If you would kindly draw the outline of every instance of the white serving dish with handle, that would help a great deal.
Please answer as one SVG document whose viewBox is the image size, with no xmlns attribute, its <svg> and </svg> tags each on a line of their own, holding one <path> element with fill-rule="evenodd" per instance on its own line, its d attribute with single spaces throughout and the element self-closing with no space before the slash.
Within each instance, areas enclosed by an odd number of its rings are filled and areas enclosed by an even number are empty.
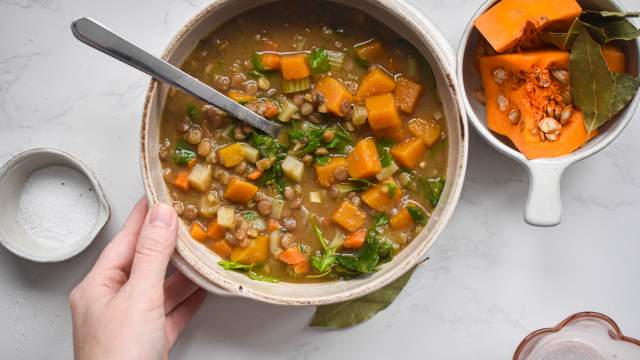
<svg viewBox="0 0 640 360">
<path fill-rule="evenodd" d="M 504 154 L 519 162 L 528 170 L 530 179 L 529 192 L 523 219 L 533 226 L 556 226 L 561 222 L 562 208 L 561 181 L 564 172 L 570 165 L 594 155 L 610 144 L 624 129 L 631 120 L 640 99 L 640 93 L 636 95 L 627 106 L 617 115 L 615 119 L 599 129 L 600 133 L 581 148 L 568 155 L 560 157 L 529 160 L 512 146 L 509 140 L 491 132 L 487 127 L 485 106 L 474 97 L 474 91 L 482 88 L 481 78 L 474 65 L 474 53 L 481 35 L 474 27 L 475 20 L 500 0 L 487 0 L 477 11 L 469 22 L 463 34 L 457 53 L 457 75 L 459 86 L 470 121 L 486 142 Z M 583 9 L 592 9 L 616 11 L 628 11 L 621 3 L 615 0 L 584 0 L 579 2 Z M 625 49 L 627 72 L 637 75 L 640 64 L 638 41 L 630 41 Z"/>
<path fill-rule="evenodd" d="M 268 283 L 254 281 L 242 274 L 224 270 L 217 265 L 219 257 L 191 238 L 184 223 L 180 223 L 177 250 L 172 262 L 179 270 L 208 291 L 221 294 L 246 297 L 265 302 L 287 305 L 316 305 L 340 302 L 363 296 L 388 284 L 399 277 L 422 260 L 450 218 L 460 197 L 467 162 L 468 132 L 465 113 L 455 79 L 455 58 L 451 47 L 435 26 L 418 11 L 403 1 L 393 0 L 365 0 L 356 2 L 347 0 L 329 0 L 334 2 L 359 9 L 384 23 L 419 50 L 433 69 L 448 126 L 449 142 L 447 181 L 441 200 L 428 225 L 412 242 L 389 263 L 382 266 L 380 270 L 372 274 L 347 281 L 338 281 L 315 284 Z M 169 87 L 153 80 L 148 91 L 142 122 L 141 137 L 141 161 L 144 184 L 150 203 L 171 203 L 171 198 L 162 176 L 162 169 L 158 154 L 161 115 Z M 173 64 L 180 65 L 201 39 L 228 20 L 252 8 L 269 3 L 274 0 L 217 0 L 198 14 L 181 29 L 164 53 L 163 58 Z"/>
</svg>

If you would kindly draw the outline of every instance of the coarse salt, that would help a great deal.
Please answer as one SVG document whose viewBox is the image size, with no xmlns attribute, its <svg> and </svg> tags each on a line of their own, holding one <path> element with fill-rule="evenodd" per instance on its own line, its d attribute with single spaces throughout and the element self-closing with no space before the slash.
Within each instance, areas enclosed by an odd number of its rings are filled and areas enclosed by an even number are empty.
<svg viewBox="0 0 640 360">
<path fill-rule="evenodd" d="M 85 176 L 76 170 L 65 166 L 49 166 L 32 173 L 25 184 L 19 199 L 17 214 L 18 221 L 33 240 L 45 246 L 57 248 L 71 245 L 78 242 L 88 235 L 95 225 L 99 209 L 98 199 L 90 182 Z"/>
</svg>

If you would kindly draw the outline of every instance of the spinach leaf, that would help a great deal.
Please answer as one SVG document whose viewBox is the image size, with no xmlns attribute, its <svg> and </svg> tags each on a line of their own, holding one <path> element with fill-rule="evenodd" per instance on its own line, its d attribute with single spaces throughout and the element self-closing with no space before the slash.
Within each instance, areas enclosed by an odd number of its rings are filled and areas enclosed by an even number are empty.
<svg viewBox="0 0 640 360">
<path fill-rule="evenodd" d="M 279 279 L 266 275 L 257 273 L 253 271 L 249 271 L 247 274 L 248 277 L 253 280 L 258 281 L 274 283 L 279 283 Z"/>
<path fill-rule="evenodd" d="M 382 167 L 385 168 L 391 165 L 393 161 L 393 159 L 390 153 L 390 148 L 394 146 L 394 142 L 391 140 L 387 140 L 383 139 L 376 142 L 376 146 Z"/>
<path fill-rule="evenodd" d="M 314 222 L 313 225 L 314 231 L 321 245 L 322 249 L 321 256 L 315 256 L 315 255 L 311 257 L 311 265 L 315 271 L 324 275 L 328 274 L 333 268 L 336 262 L 336 248 L 332 248 L 329 244 L 326 238 L 318 226 Z"/>
<path fill-rule="evenodd" d="M 384 263 L 392 258 L 393 253 L 390 250 L 391 243 L 380 234 L 380 228 L 388 225 L 389 221 L 387 214 L 380 214 L 376 219 L 373 226 L 368 230 L 363 247 L 357 252 L 353 254 L 340 254 L 336 256 L 336 261 L 339 266 L 335 269 L 340 273 L 349 276 L 354 276 L 374 272 L 382 257 Z"/>
<path fill-rule="evenodd" d="M 195 150 L 191 145 L 180 139 L 176 144 L 173 159 L 176 164 L 185 165 L 197 157 Z"/>
<path fill-rule="evenodd" d="M 259 150 L 262 156 L 268 158 L 276 155 L 285 151 L 286 153 L 287 147 L 281 144 L 275 139 L 269 135 L 260 133 L 254 130 L 251 137 L 250 141 L 251 145 Z"/>
<path fill-rule="evenodd" d="M 397 185 L 396 185 L 393 183 L 387 183 L 383 185 L 386 187 L 387 191 L 387 196 L 391 199 L 393 199 L 395 197 L 397 190 Z"/>
<path fill-rule="evenodd" d="M 412 275 L 415 269 L 415 267 L 396 280 L 383 288 L 363 297 L 354 300 L 336 304 L 319 306 L 316 311 L 310 325 L 314 327 L 341 328 L 347 328 L 363 322 L 373 317 L 374 315 L 388 307 L 397 297 L 408 282 Z"/>
<path fill-rule="evenodd" d="M 411 189 L 417 192 L 423 196 L 431 205 L 431 206 L 435 208 L 439 202 L 443 190 L 446 183 L 445 177 L 437 177 L 431 178 L 416 174 L 415 172 L 410 172 L 411 185 Z"/>
<path fill-rule="evenodd" d="M 190 103 L 187 106 L 187 116 L 191 121 L 195 122 L 199 122 L 200 120 L 200 113 L 196 106 L 194 104 Z"/>
<path fill-rule="evenodd" d="M 252 269 L 253 265 L 247 265 L 239 263 L 234 261 L 223 260 L 218 262 L 218 265 L 222 267 L 225 270 L 244 270 L 248 271 Z"/>
<path fill-rule="evenodd" d="M 313 152 L 320 147 L 322 142 L 322 138 L 324 133 L 324 129 L 320 127 L 314 125 L 308 122 L 303 122 L 298 125 L 291 128 L 288 132 L 289 139 L 292 140 L 302 141 L 306 142 L 304 146 L 300 150 L 296 151 L 296 155 L 302 155 L 307 154 Z"/>
<path fill-rule="evenodd" d="M 223 260 L 217 263 L 225 270 L 230 271 L 235 271 L 244 272 L 251 279 L 257 281 L 261 281 L 268 282 L 277 283 L 280 281 L 273 277 L 266 275 L 257 273 L 253 271 L 254 265 L 248 265 L 239 263 L 234 261 Z"/>
<path fill-rule="evenodd" d="M 316 74 L 321 73 L 325 73 L 331 70 L 331 65 L 329 61 L 329 56 L 327 51 L 323 48 L 315 48 L 311 53 L 309 57 L 309 61 L 312 73 Z"/>
<path fill-rule="evenodd" d="M 282 167 L 282 163 L 287 155 L 282 153 L 277 155 L 275 161 L 271 167 L 260 177 L 256 183 L 260 187 L 268 185 L 270 186 L 274 186 L 280 194 L 284 194 L 284 189 L 286 185 L 284 178 L 284 175 Z"/>
<path fill-rule="evenodd" d="M 316 157 L 315 160 L 316 164 L 321 165 L 319 166 L 323 166 L 325 165 L 329 162 L 330 158 L 329 156 L 319 156 L 321 157 Z"/>
<path fill-rule="evenodd" d="M 325 146 L 329 149 L 333 149 L 339 153 L 345 154 L 345 150 L 346 146 L 351 145 L 353 141 L 351 135 L 340 125 L 330 128 L 330 130 L 334 130 L 334 139 Z"/>
<path fill-rule="evenodd" d="M 428 218 L 426 213 L 421 209 L 417 206 L 413 205 L 408 205 L 406 208 L 410 215 L 411 215 L 412 219 L 415 224 L 423 226 L 427 224 Z"/>
</svg>

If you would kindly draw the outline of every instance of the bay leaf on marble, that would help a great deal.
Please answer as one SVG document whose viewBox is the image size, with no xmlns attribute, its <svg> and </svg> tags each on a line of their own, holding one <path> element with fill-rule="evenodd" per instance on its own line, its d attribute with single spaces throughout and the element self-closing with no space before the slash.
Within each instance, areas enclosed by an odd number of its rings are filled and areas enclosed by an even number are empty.
<svg viewBox="0 0 640 360">
<path fill-rule="evenodd" d="M 342 303 L 318 306 L 311 322 L 309 326 L 316 327 L 334 328 L 338 329 L 351 327 L 370 319 L 379 312 L 387 308 L 397 297 L 408 282 L 416 267 L 414 267 L 396 280 L 383 288 L 360 298 Z"/>
</svg>

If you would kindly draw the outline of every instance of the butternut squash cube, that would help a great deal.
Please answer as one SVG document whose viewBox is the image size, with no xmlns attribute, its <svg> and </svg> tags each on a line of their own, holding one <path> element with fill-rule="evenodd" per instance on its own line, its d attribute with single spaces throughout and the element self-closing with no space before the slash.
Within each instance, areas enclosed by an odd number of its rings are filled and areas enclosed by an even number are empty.
<svg viewBox="0 0 640 360">
<path fill-rule="evenodd" d="M 223 165 L 228 168 L 233 167 L 241 163 L 245 158 L 245 149 L 243 144 L 239 143 L 235 143 L 224 147 L 218 150 L 218 155 Z"/>
<path fill-rule="evenodd" d="M 393 147 L 390 152 L 393 157 L 394 157 L 395 161 L 403 167 L 411 169 L 415 168 L 423 157 L 426 150 L 426 147 L 422 139 L 414 137 L 403 142 Z"/>
<path fill-rule="evenodd" d="M 316 85 L 315 90 L 322 95 L 324 99 L 324 103 L 329 111 L 337 116 L 342 117 L 346 117 L 346 112 L 354 101 L 353 95 L 349 91 L 341 82 L 334 78 L 330 77 L 325 77 L 318 81 Z"/>
<path fill-rule="evenodd" d="M 222 258 L 223 258 L 227 259 L 231 254 L 233 249 L 232 248 L 226 240 L 221 240 L 215 242 L 209 246 L 211 250 Z"/>
<path fill-rule="evenodd" d="M 259 236 L 255 238 L 250 246 L 245 248 L 239 247 L 235 247 L 231 252 L 230 256 L 231 260 L 239 263 L 247 265 L 264 263 L 269 255 L 269 239 L 265 236 Z"/>
<path fill-rule="evenodd" d="M 390 227 L 394 230 L 398 230 L 406 228 L 413 224 L 413 218 L 405 206 L 399 210 L 397 214 L 391 217 L 389 221 Z"/>
<path fill-rule="evenodd" d="M 363 99 L 369 96 L 383 95 L 392 92 L 396 87 L 396 82 L 390 75 L 380 68 L 376 67 L 365 75 L 360 84 L 357 91 L 356 96 L 359 99 Z"/>
<path fill-rule="evenodd" d="M 374 131 L 382 129 L 393 128 L 397 128 L 402 126 L 402 122 L 400 117 L 394 97 L 390 94 L 383 95 L 366 97 L 365 103 L 368 113 L 368 120 L 371 127 Z"/>
<path fill-rule="evenodd" d="M 367 138 L 362 140 L 353 148 L 352 152 L 348 154 L 347 161 L 348 173 L 352 178 L 365 179 L 377 175 L 382 169 L 382 168 L 375 142 L 372 138 Z"/>
<path fill-rule="evenodd" d="M 318 181 L 320 185 L 327 188 L 336 183 L 337 183 L 335 176 L 336 171 L 341 168 L 346 169 L 347 165 L 346 157 L 331 157 L 328 162 L 324 165 L 315 164 L 315 169 Z"/>
<path fill-rule="evenodd" d="M 229 182 L 226 190 L 224 194 L 224 198 L 230 201 L 241 204 L 247 204 L 255 195 L 258 189 L 255 185 L 240 179 L 241 178 L 233 177 Z"/>
<path fill-rule="evenodd" d="M 397 102 L 399 110 L 403 112 L 409 114 L 413 113 L 421 96 L 423 92 L 422 86 L 408 79 L 404 78 L 399 78 L 396 83 L 396 86 L 393 94 Z"/>
<path fill-rule="evenodd" d="M 349 200 L 344 200 L 340 206 L 335 211 L 332 216 L 332 220 L 337 224 L 342 227 L 347 231 L 352 232 L 357 230 L 363 227 L 366 219 L 366 213 L 357 207 Z"/>
<path fill-rule="evenodd" d="M 395 180 L 390 179 L 382 183 L 370 188 L 361 195 L 362 200 L 370 207 L 378 211 L 383 212 L 389 211 L 391 209 L 400 201 L 403 195 L 402 190 Z"/>
</svg>

